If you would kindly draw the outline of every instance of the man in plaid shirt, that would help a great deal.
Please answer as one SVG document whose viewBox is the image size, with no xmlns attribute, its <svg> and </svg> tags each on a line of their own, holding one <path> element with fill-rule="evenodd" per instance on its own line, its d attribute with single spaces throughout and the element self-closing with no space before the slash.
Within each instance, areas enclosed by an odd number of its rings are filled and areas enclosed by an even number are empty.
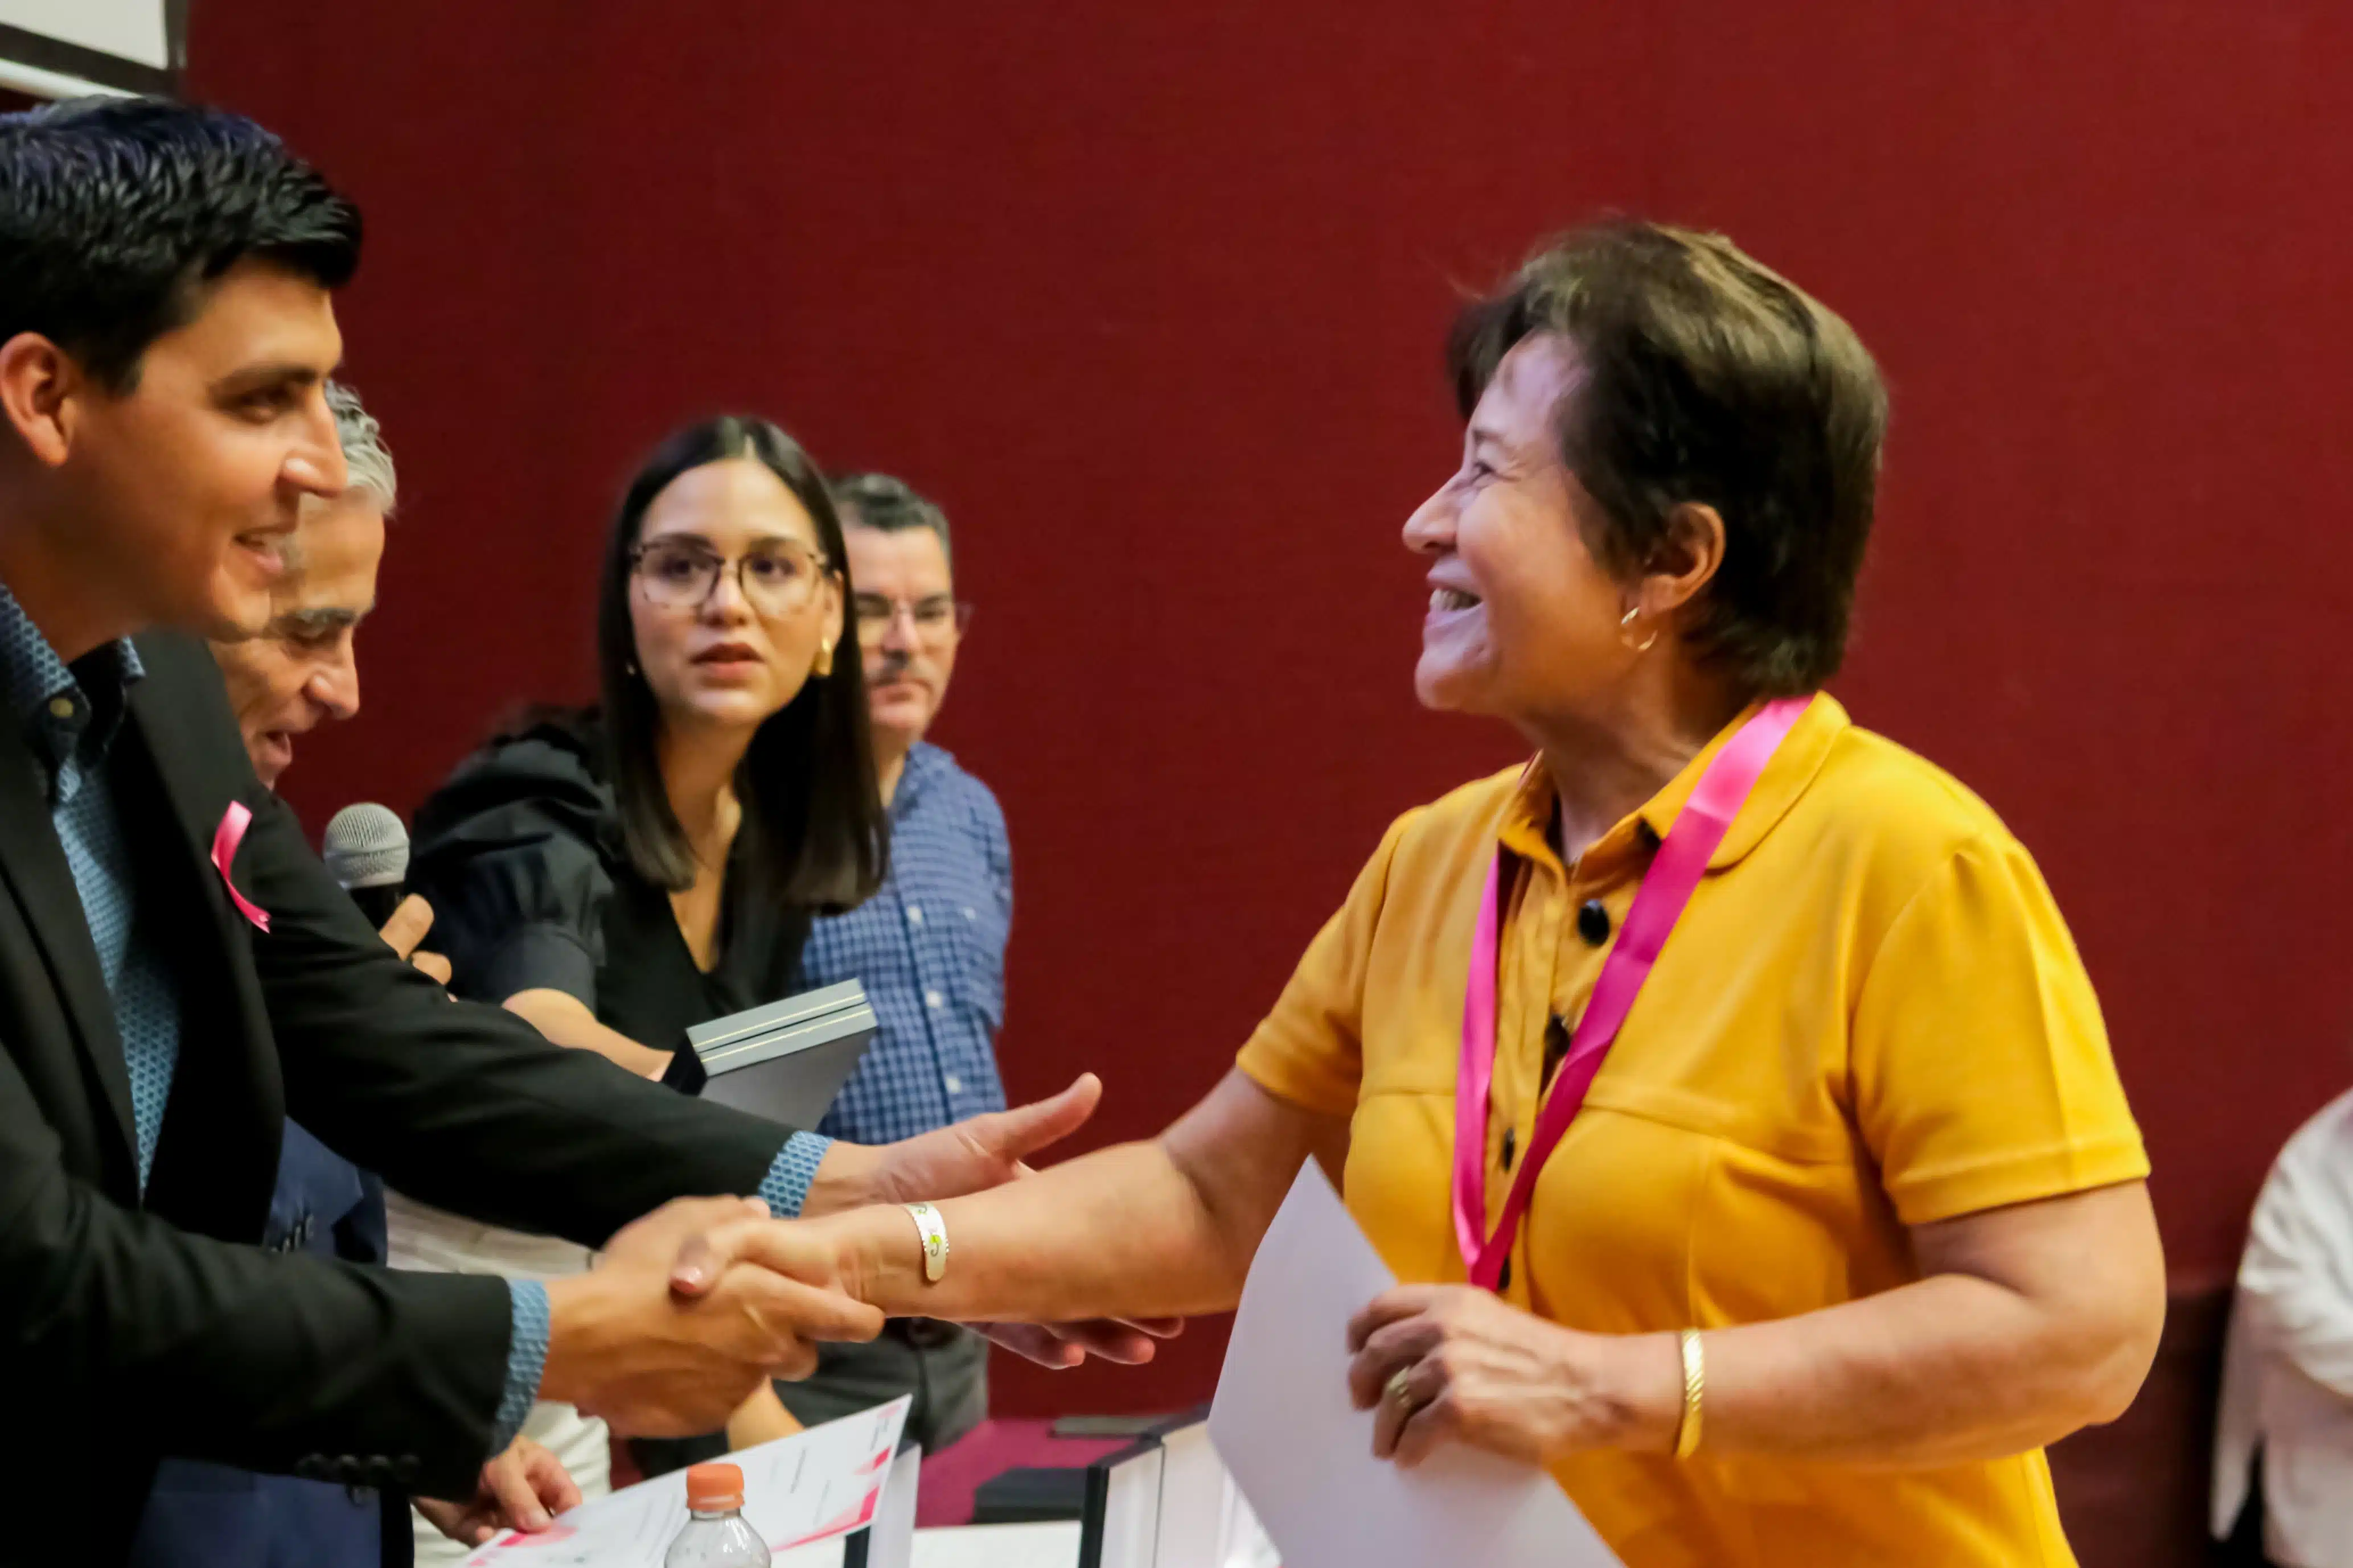
<svg viewBox="0 0 2353 1568">
<path fill-rule="evenodd" d="M 1004 1015 L 1004 957 L 1011 914 L 1011 864 L 1004 816 L 989 788 L 923 738 L 944 700 L 970 611 L 954 595 L 948 521 L 940 509 L 897 479 L 868 473 L 838 479 L 831 492 L 844 526 L 880 782 L 892 820 L 891 874 L 878 894 L 853 912 L 816 921 L 802 959 L 808 987 L 861 980 L 880 1022 L 878 1036 L 819 1128 L 826 1134 L 864 1142 L 887 1142 L 1006 1105 L 993 1046 Z M 908 1430 L 928 1451 L 965 1434 L 987 1415 L 986 1344 L 969 1331 L 925 1320 L 897 1320 L 871 1344 L 827 1344 L 812 1379 L 776 1386 L 786 1406 L 810 1426 L 909 1394 L 915 1398 Z"/>
</svg>

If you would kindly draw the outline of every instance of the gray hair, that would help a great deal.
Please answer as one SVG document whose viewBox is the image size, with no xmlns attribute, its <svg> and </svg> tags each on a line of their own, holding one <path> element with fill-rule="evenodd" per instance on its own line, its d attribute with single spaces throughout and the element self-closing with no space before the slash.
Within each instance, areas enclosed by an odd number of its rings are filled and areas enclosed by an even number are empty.
<svg viewBox="0 0 2353 1568">
<path fill-rule="evenodd" d="M 920 528 L 931 530 L 940 540 L 944 554 L 953 566 L 953 554 L 948 520 L 941 508 L 898 478 L 880 473 L 864 472 L 839 475 L 828 483 L 829 493 L 844 527 L 864 527 L 889 533 Z"/>
<path fill-rule="evenodd" d="M 334 417 L 338 438 L 346 462 L 350 489 L 365 491 L 378 499 L 387 517 L 394 511 L 396 500 L 396 476 L 393 458 L 383 438 L 380 423 L 365 411 L 354 388 L 331 380 L 325 387 L 326 399 Z"/>
</svg>

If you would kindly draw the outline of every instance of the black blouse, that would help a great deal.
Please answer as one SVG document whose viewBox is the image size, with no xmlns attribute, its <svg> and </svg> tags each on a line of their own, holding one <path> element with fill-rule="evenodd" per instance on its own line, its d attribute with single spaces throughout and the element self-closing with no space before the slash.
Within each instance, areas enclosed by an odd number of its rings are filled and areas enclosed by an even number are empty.
<svg viewBox="0 0 2353 1568">
<path fill-rule="evenodd" d="M 464 763 L 417 814 L 408 887 L 432 903 L 436 918 L 427 946 L 449 957 L 457 994 L 495 1004 L 529 988 L 556 989 L 580 999 L 606 1025 L 646 1047 L 680 1053 L 670 1081 L 691 1093 L 702 1087 L 699 1067 L 684 1038 L 688 1027 L 793 994 L 812 913 L 764 896 L 739 847 L 723 883 L 718 963 L 708 973 L 699 969 L 680 931 L 666 890 L 643 878 L 628 858 L 593 715 L 548 720 L 499 741 Z"/>
</svg>

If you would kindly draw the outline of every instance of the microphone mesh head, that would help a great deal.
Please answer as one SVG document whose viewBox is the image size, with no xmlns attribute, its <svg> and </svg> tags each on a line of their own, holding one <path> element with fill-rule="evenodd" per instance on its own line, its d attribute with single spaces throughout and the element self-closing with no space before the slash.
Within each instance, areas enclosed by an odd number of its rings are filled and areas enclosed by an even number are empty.
<svg viewBox="0 0 2353 1568">
<path fill-rule="evenodd" d="M 339 810 L 328 825 L 322 845 L 322 859 L 338 882 L 346 889 L 392 885 L 405 880 L 409 857 L 408 834 L 398 815 L 385 805 L 362 802 Z"/>
</svg>

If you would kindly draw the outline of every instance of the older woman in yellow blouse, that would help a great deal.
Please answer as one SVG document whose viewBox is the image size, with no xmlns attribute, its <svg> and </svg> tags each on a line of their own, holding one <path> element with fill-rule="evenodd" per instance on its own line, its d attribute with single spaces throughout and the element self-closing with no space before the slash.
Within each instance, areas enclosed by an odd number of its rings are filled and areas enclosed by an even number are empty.
<svg viewBox="0 0 2353 1568">
<path fill-rule="evenodd" d="M 1461 465 L 1405 526 L 1432 588 L 1415 684 L 1423 703 L 1514 725 L 1535 758 L 1398 818 L 1223 1082 L 1155 1142 L 1111 1149 L 917 1217 L 892 1208 L 733 1234 L 722 1251 L 824 1273 L 891 1312 L 967 1319 L 1195 1313 L 1232 1306 L 1260 1238 L 1304 1157 L 1318 1158 L 1404 1286 L 1367 1306 L 1348 1331 L 1348 1375 L 1377 1451 L 1409 1464 L 1455 1442 L 1545 1464 L 1631 1568 L 2069 1563 L 2042 1447 L 2126 1407 L 2154 1353 L 2164 1291 L 2143 1155 L 2084 967 L 2032 859 L 1986 805 L 1936 767 L 1856 725 L 1820 689 L 1839 666 L 1873 503 L 1885 401 L 1873 361 L 1841 319 L 1718 237 L 1621 224 L 1571 236 L 1464 316 L 1451 353 L 1468 422 Z M 1680 852 L 1697 880 L 1604 1051 L 1581 1029 L 1622 927 Z M 1548 1152 L 1546 1095 L 1583 1099 Z M 1730 778 L 1735 799 L 1711 839 L 1699 810 Z M 945 1268 L 927 1279 L 923 1236 L 944 1225 Z M 1473 959 L 1490 887 L 1492 979 Z M 1513 1184 L 1542 1160 L 1523 1214 L 1510 1213 Z M 1500 1224 L 1481 1289 L 1471 1266 Z"/>
</svg>

